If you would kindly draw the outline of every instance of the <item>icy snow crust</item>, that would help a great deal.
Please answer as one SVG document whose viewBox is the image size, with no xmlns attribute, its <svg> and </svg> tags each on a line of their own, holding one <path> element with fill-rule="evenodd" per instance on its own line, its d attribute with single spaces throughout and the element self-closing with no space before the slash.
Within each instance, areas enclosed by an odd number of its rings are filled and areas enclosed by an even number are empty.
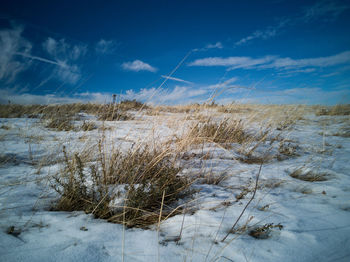
<svg viewBox="0 0 350 262">
<path fill-rule="evenodd" d="M 149 229 L 124 229 L 122 225 L 108 223 L 81 212 L 56 212 L 48 211 L 57 194 L 50 188 L 49 177 L 59 170 L 63 144 L 69 150 L 79 152 L 88 146 L 95 147 L 101 130 L 86 132 L 56 132 L 43 127 L 37 119 L 1 119 L 0 126 L 10 127 L 0 129 L 0 156 L 11 159 L 0 167 L 0 261 L 7 261 L 280 261 L 350 261 L 350 179 L 349 174 L 350 138 L 333 135 L 347 128 L 350 119 L 343 117 L 317 117 L 309 115 L 283 134 L 297 145 L 297 155 L 280 160 L 274 159 L 263 165 L 256 197 L 242 217 L 236 229 L 247 225 L 248 229 L 243 233 L 230 234 L 225 242 L 221 241 L 238 217 L 251 196 L 251 191 L 242 199 L 236 198 L 244 188 L 253 188 L 259 165 L 240 162 L 234 159 L 240 154 L 234 148 L 228 151 L 209 143 L 202 149 L 193 149 L 187 154 L 212 153 L 208 160 L 196 158 L 184 161 L 185 168 L 182 175 L 195 176 L 205 167 L 214 175 L 224 175 L 228 178 L 217 184 L 194 183 L 193 187 L 200 190 L 189 205 L 196 206 L 196 211 L 189 214 L 174 216 L 161 223 L 159 233 L 155 225 Z M 150 138 L 165 141 L 182 132 L 184 127 L 169 127 L 165 120 L 155 128 L 154 117 L 146 116 L 135 121 L 115 122 L 105 122 L 104 125 L 111 128 L 106 130 L 106 137 L 112 141 L 111 147 L 129 148 L 133 143 Z M 328 181 L 310 182 L 293 178 L 288 175 L 300 167 L 319 173 L 327 173 Z M 283 225 L 283 229 L 273 228 L 267 239 L 256 239 L 248 234 L 250 229 L 270 223 Z M 8 234 L 8 230 L 12 225 L 20 234 Z M 184 222 L 181 238 L 178 242 L 174 241 L 180 233 L 182 222 Z M 257 152 L 265 150 L 263 144 Z"/>
</svg>

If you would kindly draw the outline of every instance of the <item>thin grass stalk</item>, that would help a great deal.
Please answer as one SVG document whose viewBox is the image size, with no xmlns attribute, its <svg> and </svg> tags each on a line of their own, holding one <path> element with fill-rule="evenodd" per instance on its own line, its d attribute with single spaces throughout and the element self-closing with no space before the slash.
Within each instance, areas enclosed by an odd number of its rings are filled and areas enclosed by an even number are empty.
<svg viewBox="0 0 350 262">
<path fill-rule="evenodd" d="M 256 177 L 256 181 L 254 191 L 252 196 L 246 205 L 237 219 L 231 228 L 225 236 L 221 241 L 222 242 L 224 242 L 231 232 L 233 232 L 234 229 L 237 224 L 241 218 L 247 208 L 253 200 L 255 196 L 258 186 L 259 177 L 260 175 L 263 163 L 261 163 L 259 169 L 258 173 Z"/>
</svg>

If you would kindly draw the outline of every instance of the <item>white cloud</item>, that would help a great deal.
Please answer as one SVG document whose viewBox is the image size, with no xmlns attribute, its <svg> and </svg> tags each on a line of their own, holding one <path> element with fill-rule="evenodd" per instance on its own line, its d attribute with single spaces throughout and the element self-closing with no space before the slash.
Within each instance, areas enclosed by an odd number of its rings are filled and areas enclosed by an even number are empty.
<svg viewBox="0 0 350 262">
<path fill-rule="evenodd" d="M 116 47 L 116 45 L 115 41 L 111 40 L 108 40 L 102 39 L 98 42 L 97 43 L 95 49 L 96 52 L 100 54 L 109 54 L 114 52 Z"/>
<path fill-rule="evenodd" d="M 16 27 L 12 29 L 5 29 L 0 31 L 0 79 L 10 83 L 14 81 L 19 73 L 27 69 L 31 65 L 28 63 L 22 63 L 15 54 L 19 52 L 25 54 L 29 54 L 32 47 L 31 43 L 25 39 L 21 35 L 24 29 L 21 27 Z"/>
<path fill-rule="evenodd" d="M 121 66 L 124 70 L 131 71 L 139 72 L 140 71 L 145 71 L 156 72 L 157 70 L 156 68 L 140 60 L 136 60 L 132 62 L 126 62 L 121 65 Z"/>
<path fill-rule="evenodd" d="M 236 42 L 234 46 L 239 46 L 247 43 L 255 39 L 268 39 L 278 34 L 280 30 L 286 27 L 316 21 L 320 21 L 320 19 L 327 20 L 334 20 L 342 13 L 346 10 L 349 9 L 349 5 L 344 4 L 340 1 L 328 0 L 318 1 L 313 5 L 304 9 L 303 11 L 296 15 L 287 17 L 280 18 L 277 24 L 270 26 L 266 27 L 265 29 L 257 30 L 245 37 Z"/>
<path fill-rule="evenodd" d="M 178 78 L 168 76 L 162 75 L 161 76 L 161 77 L 167 79 L 179 82 L 181 82 L 189 84 L 193 84 L 192 82 L 188 81 Z"/>
<path fill-rule="evenodd" d="M 133 90 L 128 90 L 123 96 L 122 94 L 122 99 L 134 99 L 152 104 L 157 104 L 155 105 L 164 104 L 182 104 L 194 102 L 205 101 L 208 97 L 208 88 L 192 88 L 185 86 L 176 86 L 172 89 L 144 88 L 137 92 Z"/>
<path fill-rule="evenodd" d="M 198 59 L 190 63 L 189 66 L 218 66 L 231 67 L 232 69 L 241 68 L 248 68 L 259 65 L 267 63 L 271 61 L 276 57 L 272 56 L 266 56 L 262 58 L 240 57 L 229 57 L 225 58 L 219 57 L 213 57 Z"/>
<path fill-rule="evenodd" d="M 241 68 L 246 69 L 267 69 L 290 70 L 294 70 L 294 73 L 302 72 L 306 73 L 316 71 L 309 68 L 321 68 L 335 66 L 350 63 L 350 51 L 346 51 L 338 54 L 325 57 L 310 58 L 298 59 L 293 59 L 288 57 L 282 58 L 275 56 L 268 55 L 261 58 L 243 57 L 229 57 L 225 58 L 219 57 L 213 57 L 198 59 L 190 63 L 189 66 L 221 66 L 228 67 L 228 70 L 232 70 Z"/>
</svg>

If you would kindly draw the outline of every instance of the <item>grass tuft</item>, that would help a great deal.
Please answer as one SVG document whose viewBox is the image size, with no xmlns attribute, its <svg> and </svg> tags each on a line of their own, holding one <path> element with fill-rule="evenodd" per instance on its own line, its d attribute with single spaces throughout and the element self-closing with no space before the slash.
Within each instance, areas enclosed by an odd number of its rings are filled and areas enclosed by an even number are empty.
<svg viewBox="0 0 350 262">
<path fill-rule="evenodd" d="M 209 119 L 204 122 L 199 122 L 195 124 L 195 125 L 191 127 L 190 136 L 194 138 L 193 140 L 195 143 L 208 142 L 212 142 L 220 144 L 225 146 L 229 143 L 243 143 L 247 141 L 251 136 L 245 131 L 243 124 L 241 120 L 231 120 L 227 119 L 227 118 L 219 122 L 216 122 L 211 119 Z"/>
<path fill-rule="evenodd" d="M 305 172 L 305 171 L 301 169 L 298 169 L 296 170 L 290 174 L 290 176 L 296 179 L 297 179 L 310 182 L 316 182 L 325 181 L 329 180 L 330 177 L 331 176 L 325 173 L 315 173 L 314 171 L 310 170 Z"/>
</svg>

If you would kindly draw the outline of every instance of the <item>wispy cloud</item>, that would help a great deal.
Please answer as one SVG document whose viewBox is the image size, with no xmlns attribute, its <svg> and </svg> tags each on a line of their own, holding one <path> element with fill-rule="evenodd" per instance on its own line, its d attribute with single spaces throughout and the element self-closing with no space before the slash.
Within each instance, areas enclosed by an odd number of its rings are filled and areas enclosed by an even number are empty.
<svg viewBox="0 0 350 262">
<path fill-rule="evenodd" d="M 87 45 L 72 45 L 67 43 L 65 39 L 56 40 L 50 37 L 48 37 L 42 44 L 44 51 L 54 59 L 50 60 L 38 57 L 33 56 L 29 57 L 29 58 L 57 65 L 58 67 L 55 68 L 53 74 L 60 80 L 67 83 L 72 84 L 76 84 L 81 78 L 81 71 L 80 67 L 77 62 L 77 60 L 85 56 L 87 52 Z"/>
<path fill-rule="evenodd" d="M 233 78 L 228 79 L 220 83 L 214 84 L 215 85 L 211 85 L 207 88 L 211 89 L 215 89 L 226 88 L 230 86 L 239 79 L 237 77 L 233 77 Z"/>
<path fill-rule="evenodd" d="M 42 45 L 43 48 L 46 53 L 45 57 L 32 54 L 32 46 L 31 42 L 22 36 L 23 28 L 22 26 L 16 26 L 9 29 L 4 29 L 0 31 L 0 79 L 10 83 L 15 81 L 19 73 L 33 68 L 33 62 L 36 61 L 53 65 L 52 74 L 55 78 L 66 83 L 75 84 L 81 77 L 81 69 L 77 62 L 77 60 L 84 56 L 87 51 L 87 45 L 73 45 L 69 44 L 63 39 L 57 41 L 50 37 L 46 39 Z"/>
<path fill-rule="evenodd" d="M 279 25 L 272 27 L 272 26 L 267 28 L 263 30 L 257 30 L 255 31 L 250 35 L 241 39 L 235 43 L 235 46 L 239 46 L 244 44 L 255 39 L 267 39 L 272 37 L 276 35 L 278 30 L 283 27 L 285 23 L 280 23 Z"/>
<path fill-rule="evenodd" d="M 65 67 L 66 66 L 62 63 L 52 60 L 47 59 L 42 57 L 34 56 L 27 53 L 17 52 L 15 52 L 14 55 L 16 55 L 20 56 L 34 60 L 51 64 L 63 67 Z"/>
<path fill-rule="evenodd" d="M 15 53 L 21 53 L 25 55 L 30 53 L 32 47 L 31 43 L 22 37 L 23 27 L 18 26 L 11 29 L 4 29 L 0 31 L 0 79 L 10 83 L 14 81 L 19 73 L 26 70 L 30 65 L 30 63 L 22 63 L 22 61 L 18 60 Z"/>
<path fill-rule="evenodd" d="M 85 45 L 72 45 L 68 43 L 67 43 L 65 39 L 56 40 L 50 37 L 48 37 L 43 43 L 42 45 L 44 50 L 56 60 L 66 61 L 67 60 L 74 61 L 80 58 L 86 54 L 87 52 L 87 46 Z"/>
<path fill-rule="evenodd" d="M 182 104 L 194 102 L 206 101 L 208 97 L 208 88 L 193 88 L 186 86 L 176 86 L 170 89 L 146 88 L 142 89 L 139 91 L 129 90 L 121 97 L 124 99 L 134 99 L 138 100 L 152 104 Z"/>
<path fill-rule="evenodd" d="M 342 13 L 346 10 L 350 8 L 350 6 L 340 1 L 328 0 L 318 1 L 313 5 L 305 8 L 298 14 L 293 16 L 285 17 L 280 18 L 276 24 L 272 25 L 260 30 L 255 31 L 249 35 L 241 39 L 235 43 L 235 46 L 239 46 L 247 43 L 255 39 L 268 39 L 273 37 L 280 33 L 281 30 L 287 27 L 311 22 L 321 19 L 325 21 L 330 21 L 334 20 Z"/>
<path fill-rule="evenodd" d="M 214 44 L 207 44 L 205 47 L 201 48 L 196 48 L 191 51 L 195 52 L 202 51 L 206 51 L 212 49 L 221 49 L 223 48 L 223 44 L 221 42 L 217 42 Z"/>
<path fill-rule="evenodd" d="M 322 0 L 324 1 L 319 1 L 317 2 L 313 5 L 304 9 L 304 11 L 300 18 L 302 21 L 307 22 L 313 21 L 321 17 L 326 20 L 334 20 L 342 13 L 346 10 L 350 8 L 349 4 L 344 1 L 328 0 Z"/>
<path fill-rule="evenodd" d="M 167 76 L 163 75 L 160 77 L 167 79 L 179 82 L 181 82 L 189 84 L 193 84 L 192 82 L 188 81 L 178 78 Z"/>
<path fill-rule="evenodd" d="M 350 51 L 346 51 L 338 54 L 325 57 L 310 58 L 300 59 L 293 59 L 288 57 L 286 58 L 277 58 L 275 59 L 270 63 L 263 65 L 260 66 L 260 68 L 277 68 L 290 69 L 310 67 L 327 67 L 350 63 Z"/>
<path fill-rule="evenodd" d="M 214 44 L 210 44 L 206 45 L 206 47 L 204 48 L 209 49 L 222 49 L 223 47 L 222 43 L 221 42 L 217 42 Z"/>
<path fill-rule="evenodd" d="M 293 59 L 288 57 L 284 58 L 269 55 L 261 58 L 243 57 L 229 57 L 225 58 L 219 57 L 213 57 L 198 59 L 190 63 L 189 66 L 221 66 L 226 67 L 230 70 L 239 69 L 239 68 L 246 69 L 270 69 L 289 70 L 293 70 L 296 72 L 297 69 L 308 68 L 321 68 L 335 66 L 350 63 L 350 51 L 346 51 L 338 54 L 325 57 L 310 58 L 298 59 Z M 299 72 L 312 72 L 315 70 L 305 69 L 302 71 Z"/>
<path fill-rule="evenodd" d="M 274 60 L 276 58 L 273 56 L 266 56 L 261 58 L 241 57 L 229 57 L 225 58 L 221 57 L 213 57 L 198 59 L 190 63 L 189 62 L 189 66 L 204 66 L 208 67 L 213 66 L 221 66 L 235 68 L 248 68 L 253 67 L 259 65 L 265 64 Z"/>
<path fill-rule="evenodd" d="M 116 42 L 113 40 L 108 40 L 102 39 L 96 43 L 96 45 L 95 49 L 96 53 L 101 54 L 110 54 L 114 52 L 116 48 Z"/>
<path fill-rule="evenodd" d="M 138 71 L 143 71 L 156 72 L 157 70 L 158 69 L 140 60 L 135 60 L 132 62 L 124 62 L 121 66 L 124 70 L 131 71 L 140 72 Z"/>
</svg>

